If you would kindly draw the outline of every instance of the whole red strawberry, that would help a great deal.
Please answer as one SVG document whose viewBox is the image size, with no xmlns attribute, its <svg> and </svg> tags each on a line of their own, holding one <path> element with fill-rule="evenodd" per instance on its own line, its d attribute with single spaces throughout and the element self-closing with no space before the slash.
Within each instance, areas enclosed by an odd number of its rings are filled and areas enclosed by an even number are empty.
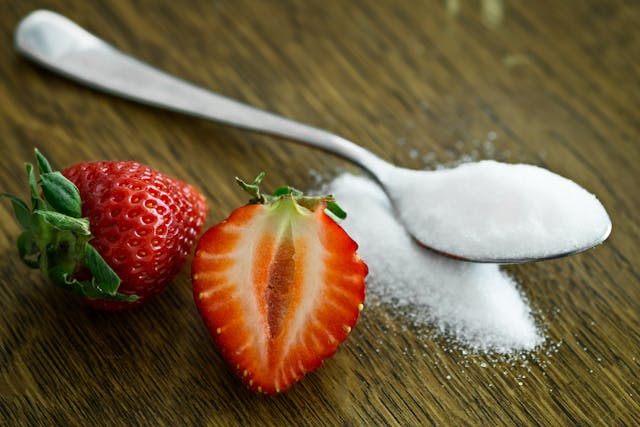
<svg viewBox="0 0 640 427">
<path fill-rule="evenodd" d="M 227 361 L 246 386 L 253 391 L 269 394 L 282 393 L 307 373 L 319 367 L 325 359 L 333 355 L 352 330 L 363 307 L 367 267 L 356 253 L 357 245 L 330 216 L 345 216 L 332 197 L 309 197 L 290 187 L 281 187 L 272 196 L 259 193 L 260 175 L 253 184 L 238 183 L 254 197 L 250 204 L 236 210 L 224 221 L 206 232 L 198 244 L 192 267 L 193 291 L 198 309 Z"/>
<path fill-rule="evenodd" d="M 10 195 L 18 219 L 25 230 L 19 238 L 18 246 L 21 257 L 29 266 L 42 269 L 54 283 L 81 298 L 84 303 L 96 308 L 108 310 L 120 310 L 135 307 L 162 291 L 183 265 L 203 225 L 207 211 L 206 201 L 200 193 L 189 185 L 132 161 L 109 161 L 80 163 L 65 170 L 61 173 L 52 170 L 47 160 L 36 149 L 39 177 L 37 181 L 32 165 L 27 164 L 31 193 L 31 210 L 25 203 Z"/>
</svg>

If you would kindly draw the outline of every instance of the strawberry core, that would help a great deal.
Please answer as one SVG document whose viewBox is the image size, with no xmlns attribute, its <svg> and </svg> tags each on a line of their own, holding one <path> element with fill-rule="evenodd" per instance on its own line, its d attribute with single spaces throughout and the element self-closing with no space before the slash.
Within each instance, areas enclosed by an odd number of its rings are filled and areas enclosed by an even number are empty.
<svg viewBox="0 0 640 427">
<path fill-rule="evenodd" d="M 273 339 L 278 336 L 282 329 L 285 317 L 288 310 L 291 286 L 294 280 L 295 266 L 295 250 L 290 227 L 284 236 L 280 241 L 273 258 L 269 270 L 267 282 L 265 299 L 267 303 L 267 320 L 269 333 L 269 337 Z"/>
</svg>

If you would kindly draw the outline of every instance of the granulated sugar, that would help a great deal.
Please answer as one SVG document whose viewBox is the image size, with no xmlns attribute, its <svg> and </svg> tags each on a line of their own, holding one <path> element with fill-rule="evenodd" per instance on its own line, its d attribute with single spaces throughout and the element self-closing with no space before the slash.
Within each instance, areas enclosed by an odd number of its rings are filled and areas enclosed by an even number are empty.
<svg viewBox="0 0 640 427">
<path fill-rule="evenodd" d="M 413 235 L 428 246 L 444 252 L 472 259 L 492 259 L 541 258 L 583 250 L 606 237 L 610 229 L 610 220 L 604 208 L 597 198 L 572 181 L 539 167 L 523 164 L 509 164 L 492 161 L 482 161 L 463 164 L 455 168 L 432 171 L 403 171 L 393 175 L 387 184 L 390 197 L 394 199 L 399 213 Z"/>
<path fill-rule="evenodd" d="M 511 278 L 500 270 L 497 265 L 460 262 L 434 254 L 417 245 L 397 220 L 387 197 L 380 187 L 366 178 L 343 173 L 331 182 L 329 189 L 349 215 L 341 225 L 359 245 L 359 254 L 369 267 L 368 291 L 395 308 L 412 310 L 412 320 L 419 325 L 434 325 L 443 333 L 451 335 L 463 344 L 475 350 L 505 353 L 522 350 L 531 350 L 545 340 L 536 327 L 530 309 Z"/>
</svg>

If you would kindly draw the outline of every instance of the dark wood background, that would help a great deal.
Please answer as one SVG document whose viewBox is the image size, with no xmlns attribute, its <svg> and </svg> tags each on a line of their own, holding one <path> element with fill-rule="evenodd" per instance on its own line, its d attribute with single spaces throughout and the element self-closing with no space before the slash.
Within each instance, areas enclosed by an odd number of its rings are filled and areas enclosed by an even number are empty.
<svg viewBox="0 0 640 427">
<path fill-rule="evenodd" d="M 469 156 L 538 164 L 574 180 L 601 197 L 613 220 L 613 233 L 605 245 L 571 258 L 506 268 L 518 279 L 549 336 L 548 346 L 519 360 L 468 354 L 444 340 L 414 329 L 388 307 L 369 304 L 355 330 L 333 359 L 282 396 L 267 398 L 248 394 L 229 373 L 200 320 L 191 297 L 187 268 L 162 296 L 141 309 L 119 314 L 99 313 L 82 307 L 19 263 L 13 243 L 19 233 L 8 202 L 0 204 L 0 425 L 286 425 L 479 425 L 611 425 L 632 424 L 640 421 L 640 296 L 638 236 L 640 137 L 640 3 L 636 1 L 573 0 L 323 1 L 148 1 L 20 0 L 0 4 L 0 190 L 27 195 L 22 162 L 29 160 L 36 145 L 59 167 L 94 159 L 134 159 L 195 184 L 207 195 L 210 205 L 209 226 L 223 219 L 246 199 L 233 185 L 233 176 L 251 177 L 261 170 L 267 171 L 267 187 L 287 183 L 306 189 L 314 184 L 310 169 L 328 177 L 351 165 L 318 151 L 167 112 L 158 111 L 88 90 L 36 67 L 14 54 L 11 35 L 20 17 L 41 6 L 61 12 L 130 53 L 164 69 L 232 97 L 334 131 L 399 164 L 417 169 Z M 484 143 L 491 131 L 498 137 L 490 146 Z"/>
</svg>

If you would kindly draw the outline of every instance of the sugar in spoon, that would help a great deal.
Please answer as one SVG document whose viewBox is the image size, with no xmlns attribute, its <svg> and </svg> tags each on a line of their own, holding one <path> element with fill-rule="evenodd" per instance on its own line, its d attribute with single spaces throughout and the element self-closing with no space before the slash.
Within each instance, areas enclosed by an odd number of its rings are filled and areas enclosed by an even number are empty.
<svg viewBox="0 0 640 427">
<path fill-rule="evenodd" d="M 360 166 L 370 173 L 384 189 L 404 226 L 419 244 L 444 255 L 465 261 L 499 263 L 520 263 L 560 257 L 584 251 L 603 242 L 611 232 L 611 222 L 603 206 L 594 196 L 571 181 L 544 169 L 529 165 L 511 165 L 489 161 L 473 163 L 442 171 L 417 171 L 398 167 L 380 158 L 362 147 L 335 134 L 258 109 L 223 96 L 170 75 L 123 53 L 63 16 L 47 10 L 36 10 L 22 19 L 15 32 L 15 47 L 20 54 L 49 69 L 91 87 L 138 102 L 191 115 L 304 144 L 336 154 Z"/>
</svg>

